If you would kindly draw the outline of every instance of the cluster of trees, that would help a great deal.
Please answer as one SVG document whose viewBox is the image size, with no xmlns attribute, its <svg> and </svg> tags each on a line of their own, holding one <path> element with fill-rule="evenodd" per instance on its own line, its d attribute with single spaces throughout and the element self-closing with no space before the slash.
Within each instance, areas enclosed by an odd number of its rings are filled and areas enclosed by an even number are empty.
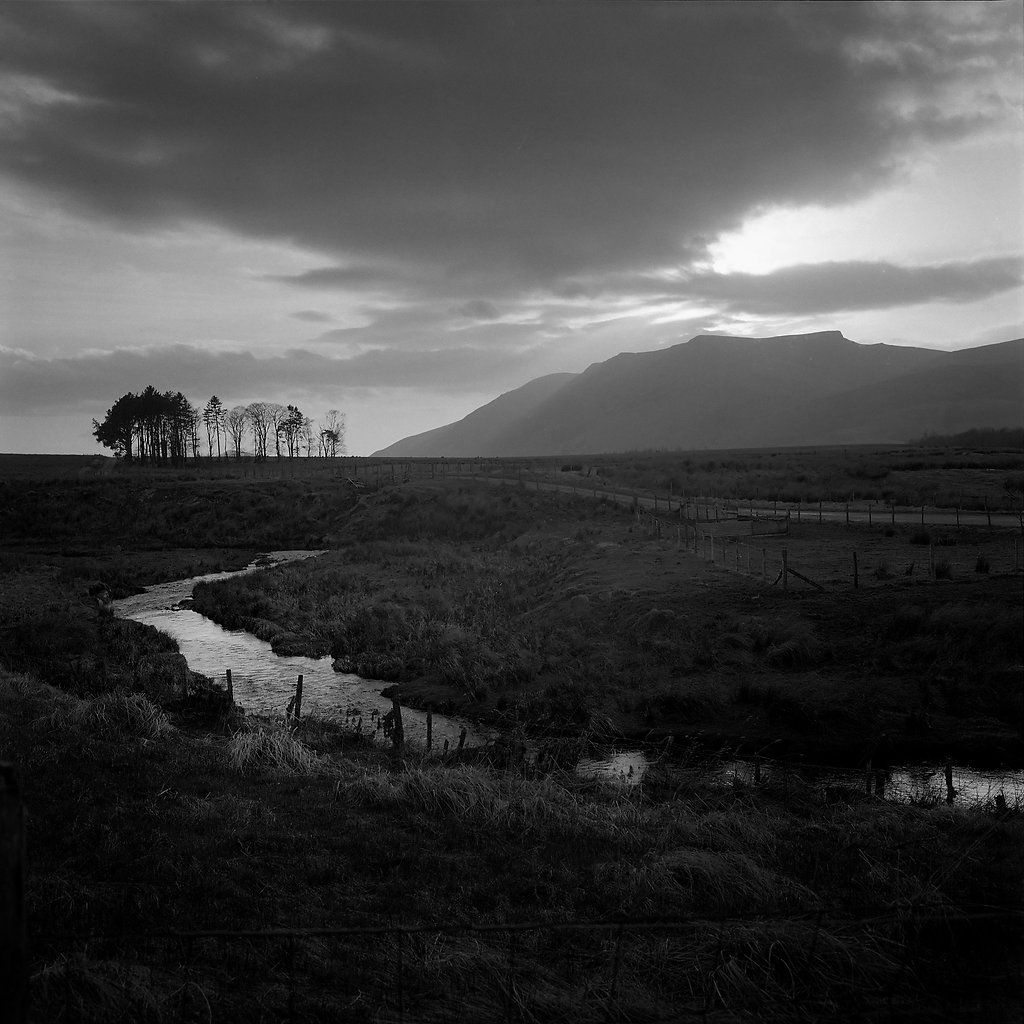
<svg viewBox="0 0 1024 1024">
<path fill-rule="evenodd" d="M 161 392 L 149 385 L 141 394 L 128 393 L 117 399 L 102 421 L 93 420 L 93 433 L 96 440 L 122 458 L 164 465 L 180 465 L 190 458 L 200 458 L 205 453 L 210 458 L 239 458 L 250 453 L 259 459 L 267 459 L 272 452 L 276 457 L 314 456 L 337 457 L 345 452 L 345 416 L 332 408 L 318 425 L 295 405 L 261 402 L 227 408 L 215 394 L 202 409 L 195 407 L 181 392 Z"/>
</svg>

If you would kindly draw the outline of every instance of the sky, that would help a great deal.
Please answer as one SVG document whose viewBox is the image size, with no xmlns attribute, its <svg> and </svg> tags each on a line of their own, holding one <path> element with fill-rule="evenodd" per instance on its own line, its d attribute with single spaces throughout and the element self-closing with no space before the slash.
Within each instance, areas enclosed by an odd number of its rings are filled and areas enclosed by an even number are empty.
<svg viewBox="0 0 1024 1024">
<path fill-rule="evenodd" d="M 348 452 L 361 455 L 453 420 L 539 375 L 583 369 L 622 351 L 650 351 L 706 333 L 759 337 L 837 329 L 854 341 L 955 350 L 1024 336 L 1024 8 L 1021 0 L 990 3 L 644 3 L 606 2 L 64 3 L 0 4 L 0 452 L 101 453 L 91 427 L 123 393 L 182 390 L 200 408 L 215 393 L 227 407 L 260 400 L 294 404 L 316 421 L 333 408 L 346 413 Z"/>
</svg>

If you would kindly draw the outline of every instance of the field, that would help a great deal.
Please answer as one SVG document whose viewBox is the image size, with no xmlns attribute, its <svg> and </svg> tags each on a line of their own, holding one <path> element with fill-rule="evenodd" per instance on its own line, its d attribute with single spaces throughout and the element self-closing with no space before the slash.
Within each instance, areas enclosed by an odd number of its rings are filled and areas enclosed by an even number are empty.
<svg viewBox="0 0 1024 1024">
<path fill-rule="evenodd" d="M 755 539 L 750 568 L 726 529 L 718 534 L 715 561 L 651 530 L 624 504 L 531 487 L 587 471 L 537 465 L 499 485 L 423 464 L 376 473 L 375 466 L 197 467 L 195 471 L 125 473 L 108 462 L 60 460 L 37 466 L 0 459 L 0 758 L 17 766 L 27 812 L 30 1021 L 471 1020 L 1018 1020 L 1021 1007 L 1024 820 L 1017 808 L 900 806 L 807 785 L 713 788 L 703 773 L 708 751 L 721 747 L 856 765 L 868 756 L 945 758 L 1022 765 L 1022 573 L 1014 567 L 1013 529 L 798 523 L 786 535 Z M 260 549 L 328 548 L 311 561 L 196 591 L 205 613 L 400 686 L 403 701 L 466 713 L 543 744 L 603 735 L 658 743 L 671 734 L 677 755 L 659 762 L 640 786 L 620 788 L 508 762 L 509 744 L 450 758 L 408 750 L 399 762 L 329 721 L 293 728 L 240 715 L 217 686 L 187 673 L 171 643 L 152 630 L 113 618 L 89 591 L 100 580 L 117 595 L 158 580 L 246 564 Z M 1013 501 L 1021 457 L 1004 453 L 991 492 Z M 791 567 L 822 587 L 777 579 L 783 547 Z M 667 456 L 654 455 L 641 491 L 652 493 Z"/>
</svg>

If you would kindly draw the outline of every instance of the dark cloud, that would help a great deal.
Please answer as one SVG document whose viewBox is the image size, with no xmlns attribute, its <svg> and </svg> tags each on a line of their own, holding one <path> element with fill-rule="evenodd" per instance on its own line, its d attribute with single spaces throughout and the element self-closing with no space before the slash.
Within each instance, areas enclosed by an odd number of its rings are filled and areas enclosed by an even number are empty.
<svg viewBox="0 0 1024 1024">
<path fill-rule="evenodd" d="M 333 321 L 334 318 L 329 314 L 315 310 L 300 310 L 289 314 L 294 318 L 305 322 L 316 323 L 327 323 Z"/>
<path fill-rule="evenodd" d="M 588 275 L 687 262 L 703 254 L 705 240 L 736 223 L 752 208 L 778 202 L 832 202 L 865 193 L 893 171 L 921 139 L 963 137 L 998 116 L 999 95 L 982 95 L 995 67 L 1019 68 L 1018 7 L 917 5 L 657 4 L 89 4 L 5 4 L 0 11 L 8 98 L 0 170 L 57 200 L 133 227 L 202 219 L 254 237 L 286 239 L 354 267 L 325 267 L 286 280 L 311 287 L 387 286 L 393 265 L 416 267 L 421 280 L 441 280 L 453 300 L 546 286 L 570 295 Z"/>
<path fill-rule="evenodd" d="M 528 351 L 507 351 L 503 345 L 471 343 L 458 348 L 405 350 L 369 346 L 356 355 L 336 356 L 297 348 L 271 356 L 257 356 L 249 352 L 224 352 L 187 344 L 139 350 L 118 350 L 55 358 L 38 357 L 0 347 L 0 406 L 6 415 L 77 413 L 99 420 L 118 396 L 129 391 L 139 392 L 150 384 L 162 391 L 181 391 L 198 405 L 215 393 L 229 406 L 259 399 L 285 402 L 314 400 L 338 407 L 343 395 L 352 389 L 376 387 L 442 389 L 453 392 L 491 387 L 506 379 L 526 376 Z"/>
<path fill-rule="evenodd" d="M 949 262 L 931 266 L 906 267 L 884 262 L 852 261 L 790 266 L 762 276 L 742 273 L 692 275 L 681 289 L 688 298 L 715 303 L 732 312 L 774 316 L 783 315 L 794 316 L 897 307 L 928 302 L 972 302 L 1020 286 L 1024 277 L 1024 268 L 1019 258 L 1005 257 L 971 261 Z"/>
<path fill-rule="evenodd" d="M 266 275 L 264 279 L 285 284 L 314 289 L 339 290 L 350 288 L 381 287 L 394 288 L 401 282 L 402 276 L 400 271 L 367 266 L 356 266 L 350 267 L 331 266 L 316 268 L 293 275 Z"/>
<path fill-rule="evenodd" d="M 499 319 L 500 313 L 495 305 L 487 300 L 475 299 L 467 302 L 455 308 L 451 311 L 455 316 L 472 320 L 486 321 Z"/>
</svg>

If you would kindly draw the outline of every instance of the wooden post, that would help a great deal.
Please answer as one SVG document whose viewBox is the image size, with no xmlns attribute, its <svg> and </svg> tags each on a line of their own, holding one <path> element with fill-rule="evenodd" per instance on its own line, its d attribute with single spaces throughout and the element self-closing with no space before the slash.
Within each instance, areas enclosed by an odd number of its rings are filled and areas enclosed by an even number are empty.
<svg viewBox="0 0 1024 1024">
<path fill-rule="evenodd" d="M 869 526 L 873 525 L 872 524 L 872 504 L 869 503 L 868 508 Z"/>
<path fill-rule="evenodd" d="M 988 506 L 986 497 L 985 502 L 985 510 L 987 518 L 988 527 L 991 528 L 992 524 L 991 517 L 991 512 Z"/>
<path fill-rule="evenodd" d="M 428 711 L 426 715 L 426 748 L 428 752 L 432 750 L 432 712 Z"/>
<path fill-rule="evenodd" d="M 849 513 L 849 504 L 848 500 L 845 504 L 845 522 L 848 526 L 850 522 Z"/>
<path fill-rule="evenodd" d="M 233 702 L 233 694 L 232 671 L 231 669 L 226 669 L 226 680 L 227 692 L 229 704 Z"/>
<path fill-rule="evenodd" d="M 895 526 L 895 506 L 893 503 L 890 507 L 891 511 L 891 524 Z"/>
<path fill-rule="evenodd" d="M 922 504 L 920 515 L 920 523 L 922 527 L 925 525 L 925 508 Z"/>
<path fill-rule="evenodd" d="M 956 791 L 953 785 L 952 774 L 952 759 L 947 757 L 944 771 L 947 794 L 946 799 L 947 804 L 952 805 L 955 799 Z"/>
<path fill-rule="evenodd" d="M 822 502 L 823 501 L 819 500 L 819 513 L 818 517 L 819 525 L 822 521 Z"/>
<path fill-rule="evenodd" d="M 788 591 L 788 550 L 784 548 L 782 551 L 782 560 L 783 568 L 782 572 L 783 578 L 783 587 L 784 591 Z"/>
<path fill-rule="evenodd" d="M 404 743 L 404 730 L 402 718 L 401 706 L 397 696 L 392 696 L 392 708 L 393 722 L 391 735 L 392 743 L 392 756 L 397 761 L 401 756 Z"/>
<path fill-rule="evenodd" d="M 958 529 L 960 526 L 960 509 L 959 504 L 956 509 L 956 525 Z"/>
<path fill-rule="evenodd" d="M 462 727 L 460 731 L 458 746 L 458 751 L 460 752 L 463 750 L 467 735 L 467 731 L 465 727 Z"/>
<path fill-rule="evenodd" d="M 859 585 L 858 562 L 858 556 L 856 550 L 853 553 L 853 581 L 854 589 L 858 589 Z"/>
<path fill-rule="evenodd" d="M 300 721 L 303 684 L 303 674 L 298 674 L 294 700 L 293 717 L 296 722 Z"/>
<path fill-rule="evenodd" d="M 23 1024 L 27 1020 L 28 1002 L 26 935 L 24 896 L 25 890 L 25 845 L 24 812 L 21 789 L 15 768 L 10 764 L 1 764 L 0 769 L 0 990 L 3 994 L 4 1018 L 14 1024 Z"/>
</svg>

